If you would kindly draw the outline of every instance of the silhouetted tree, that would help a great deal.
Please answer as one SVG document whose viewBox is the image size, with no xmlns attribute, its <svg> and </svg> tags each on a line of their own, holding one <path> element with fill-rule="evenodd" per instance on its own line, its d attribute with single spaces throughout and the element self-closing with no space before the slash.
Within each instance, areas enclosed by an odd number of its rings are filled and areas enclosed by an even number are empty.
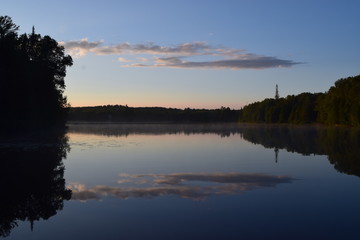
<svg viewBox="0 0 360 240">
<path fill-rule="evenodd" d="M 0 16 L 0 38 L 3 39 L 6 37 L 12 36 L 12 37 L 16 36 L 16 32 L 18 31 L 19 27 L 15 25 L 12 21 L 12 19 L 8 16 Z"/>
<path fill-rule="evenodd" d="M 64 77 L 66 76 L 66 67 L 72 66 L 72 59 L 69 55 L 65 55 L 64 47 L 59 45 L 57 41 L 48 36 L 43 37 L 39 34 L 36 34 L 34 28 L 31 34 L 23 34 L 19 36 L 17 32 L 18 28 L 8 16 L 0 16 L 0 73 L 1 83 L 0 106 L 2 113 L 0 119 L 0 124 L 2 129 L 13 129 L 40 128 L 64 124 L 68 105 L 66 97 L 63 95 L 65 87 Z"/>
</svg>

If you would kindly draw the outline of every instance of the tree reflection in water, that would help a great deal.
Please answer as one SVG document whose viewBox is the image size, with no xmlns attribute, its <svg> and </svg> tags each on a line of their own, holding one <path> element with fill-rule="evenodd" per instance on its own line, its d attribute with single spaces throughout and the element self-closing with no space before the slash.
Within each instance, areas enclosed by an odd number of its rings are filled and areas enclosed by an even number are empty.
<svg viewBox="0 0 360 240">
<path fill-rule="evenodd" d="M 182 133 L 186 135 L 212 133 L 217 134 L 222 137 L 227 137 L 233 135 L 238 134 L 245 140 L 255 144 L 260 144 L 267 148 L 272 148 L 275 152 L 275 161 L 278 161 L 278 157 L 279 149 L 284 149 L 290 152 L 296 152 L 305 155 L 315 154 L 316 155 L 327 155 L 330 162 L 340 172 L 353 175 L 360 177 L 360 129 L 356 128 L 315 126 L 313 125 L 289 125 L 281 124 L 277 125 L 267 124 L 232 124 L 227 124 L 70 124 L 70 131 L 76 133 L 88 133 L 109 136 L 125 136 L 133 134 L 178 134 Z"/>
<path fill-rule="evenodd" d="M 71 199 L 71 190 L 65 189 L 64 169 L 63 160 L 70 149 L 67 137 L 64 130 L 54 132 L 38 134 L 36 137 L 18 137 L 11 139 L 1 140 L 0 145 L 0 185 L 1 189 L 0 208 L 0 236 L 4 237 L 9 235 L 12 229 L 17 226 L 18 221 L 29 221 L 32 229 L 35 221 L 42 219 L 47 219 L 54 215 L 63 208 L 63 201 Z"/>
<path fill-rule="evenodd" d="M 301 126 L 286 126 L 263 125 L 256 127 L 244 128 L 241 133 L 243 138 L 248 141 L 256 144 L 260 144 L 267 148 L 274 148 L 276 156 L 278 149 L 285 149 L 291 152 L 296 152 L 304 155 L 308 155 L 312 154 L 317 155 L 327 155 L 329 162 L 334 165 L 335 169 L 342 173 L 353 175 L 360 177 L 360 131 L 358 128 L 336 127 Z"/>
</svg>

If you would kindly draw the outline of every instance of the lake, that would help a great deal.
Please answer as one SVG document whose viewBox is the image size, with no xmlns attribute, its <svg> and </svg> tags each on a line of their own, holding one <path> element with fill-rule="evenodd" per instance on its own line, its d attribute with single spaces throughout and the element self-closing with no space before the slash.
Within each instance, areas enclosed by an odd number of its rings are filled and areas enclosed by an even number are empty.
<svg viewBox="0 0 360 240">
<path fill-rule="evenodd" d="M 214 124 L 69 124 L 68 131 L 50 135 L 1 140 L 0 145 L 1 172 L 0 183 L 2 190 L 0 204 L 0 236 L 10 239 L 256 239 L 360 239 L 359 225 L 360 205 L 360 131 L 348 128 L 329 128 L 313 126 Z"/>
</svg>

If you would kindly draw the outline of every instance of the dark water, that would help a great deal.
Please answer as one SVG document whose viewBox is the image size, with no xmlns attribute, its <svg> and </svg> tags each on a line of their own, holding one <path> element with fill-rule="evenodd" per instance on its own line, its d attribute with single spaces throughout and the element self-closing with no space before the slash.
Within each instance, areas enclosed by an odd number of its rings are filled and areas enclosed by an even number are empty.
<svg viewBox="0 0 360 240">
<path fill-rule="evenodd" d="M 359 225 L 360 207 L 360 134 L 358 130 L 342 128 L 300 127 L 253 125 L 151 125 L 82 124 L 70 125 L 67 133 L 58 133 L 54 135 L 2 140 L 0 144 L 1 197 L 0 202 L 0 236 L 10 239 L 360 239 Z"/>
</svg>

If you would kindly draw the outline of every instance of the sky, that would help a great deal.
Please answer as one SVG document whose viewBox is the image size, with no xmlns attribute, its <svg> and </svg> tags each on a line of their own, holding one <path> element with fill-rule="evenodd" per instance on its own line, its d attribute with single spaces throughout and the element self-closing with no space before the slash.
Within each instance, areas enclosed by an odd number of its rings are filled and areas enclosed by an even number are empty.
<svg viewBox="0 0 360 240">
<path fill-rule="evenodd" d="M 326 92 L 338 79 L 360 74 L 360 1 L 356 0 L 223 0 L 120 0 L 116 1 L 64 0 L 60 1 L 46 0 L 0 0 L 0 16 L 9 15 L 20 28 L 19 33 L 30 33 L 33 26 L 38 34 L 50 36 L 59 42 L 73 58 L 75 64 L 67 70 L 65 95 L 72 106 L 92 106 L 112 104 L 127 105 L 133 107 L 212 108 L 229 107 L 237 110 L 247 104 L 275 96 L 275 86 L 278 85 L 280 98 L 305 92 Z"/>
</svg>

